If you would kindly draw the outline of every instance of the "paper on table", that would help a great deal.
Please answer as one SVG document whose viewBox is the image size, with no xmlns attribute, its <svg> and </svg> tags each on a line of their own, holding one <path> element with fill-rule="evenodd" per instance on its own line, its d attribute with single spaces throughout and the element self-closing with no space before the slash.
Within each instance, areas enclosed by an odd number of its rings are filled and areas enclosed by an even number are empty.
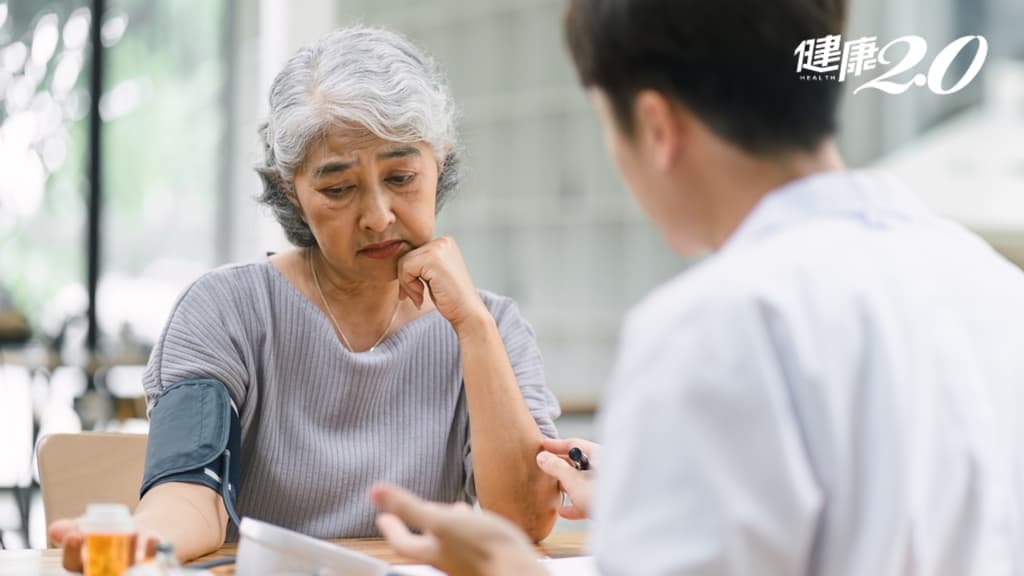
<svg viewBox="0 0 1024 576">
<path fill-rule="evenodd" d="M 583 556 L 579 557 L 575 557 L 552 559 L 545 559 L 540 561 L 547 569 L 548 573 L 552 576 L 598 576 L 598 572 L 596 564 L 592 556 Z"/>
<path fill-rule="evenodd" d="M 428 565 L 392 565 L 388 574 L 388 576 L 435 576 L 444 575 L 444 573 Z"/>
<path fill-rule="evenodd" d="M 543 559 L 538 561 L 547 568 L 549 576 L 597 576 L 598 572 L 592 556 L 575 557 L 554 559 Z M 398 576 L 443 576 L 444 573 L 428 565 L 392 565 L 390 574 Z"/>
</svg>

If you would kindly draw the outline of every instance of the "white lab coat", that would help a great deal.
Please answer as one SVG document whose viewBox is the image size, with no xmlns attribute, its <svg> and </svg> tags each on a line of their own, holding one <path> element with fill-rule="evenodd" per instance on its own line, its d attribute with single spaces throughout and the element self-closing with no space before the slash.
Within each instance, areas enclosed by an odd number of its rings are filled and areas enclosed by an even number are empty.
<svg viewBox="0 0 1024 576">
<path fill-rule="evenodd" d="M 813 176 L 784 186 L 765 197 L 721 250 L 656 290 L 629 314 L 598 431 L 604 446 L 597 484 L 590 544 L 603 574 L 665 575 L 670 574 L 983 575 L 1024 574 L 1024 360 L 1024 274 L 963 228 L 929 213 L 914 196 L 888 177 L 869 172 L 837 172 Z"/>
</svg>

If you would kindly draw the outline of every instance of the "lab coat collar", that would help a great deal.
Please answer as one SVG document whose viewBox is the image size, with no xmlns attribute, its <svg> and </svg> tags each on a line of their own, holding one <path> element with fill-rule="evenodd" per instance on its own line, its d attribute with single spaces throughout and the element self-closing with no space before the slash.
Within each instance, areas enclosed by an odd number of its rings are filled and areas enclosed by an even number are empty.
<svg viewBox="0 0 1024 576">
<path fill-rule="evenodd" d="M 826 217 L 859 219 L 869 226 L 883 227 L 897 221 L 909 221 L 927 212 L 924 206 L 906 187 L 890 174 L 871 170 L 841 170 L 816 174 L 793 181 L 771 191 L 760 200 L 723 247 L 725 249 L 769 236 L 776 231 L 803 222 Z"/>
</svg>

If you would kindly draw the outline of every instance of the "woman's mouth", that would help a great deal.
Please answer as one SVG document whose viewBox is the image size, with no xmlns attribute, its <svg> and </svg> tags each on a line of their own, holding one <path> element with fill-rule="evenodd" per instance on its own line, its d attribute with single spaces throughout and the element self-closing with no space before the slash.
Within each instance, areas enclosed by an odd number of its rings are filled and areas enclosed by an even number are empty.
<svg viewBox="0 0 1024 576">
<path fill-rule="evenodd" d="M 404 241 L 398 240 L 394 240 L 372 244 L 365 246 L 358 251 L 359 254 L 374 259 L 383 259 L 388 258 L 396 254 L 402 247 Z"/>
</svg>

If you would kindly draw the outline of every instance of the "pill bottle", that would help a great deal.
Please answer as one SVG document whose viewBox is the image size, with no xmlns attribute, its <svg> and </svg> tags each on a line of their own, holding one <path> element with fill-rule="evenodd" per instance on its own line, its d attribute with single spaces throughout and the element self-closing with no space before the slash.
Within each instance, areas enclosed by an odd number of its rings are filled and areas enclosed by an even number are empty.
<svg viewBox="0 0 1024 576">
<path fill-rule="evenodd" d="M 120 576 L 130 568 L 134 554 L 133 546 L 134 524 L 131 514 L 127 506 L 120 504 L 89 504 L 85 514 L 78 522 L 84 537 L 84 551 L 83 576 Z"/>
</svg>

